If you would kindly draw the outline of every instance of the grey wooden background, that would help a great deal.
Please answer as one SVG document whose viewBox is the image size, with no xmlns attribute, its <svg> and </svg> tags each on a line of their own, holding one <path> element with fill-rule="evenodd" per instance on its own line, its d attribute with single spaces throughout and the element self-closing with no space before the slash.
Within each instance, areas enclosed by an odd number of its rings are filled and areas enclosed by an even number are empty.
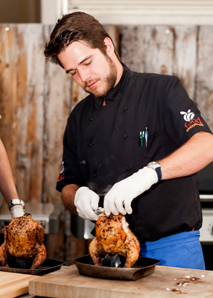
<svg viewBox="0 0 213 298">
<path fill-rule="evenodd" d="M 0 136 L 7 150 L 19 196 L 26 202 L 34 200 L 40 202 L 54 202 L 61 203 L 60 193 L 55 190 L 56 180 L 61 167 L 62 149 L 62 138 L 68 115 L 74 106 L 87 94 L 78 87 L 69 75 L 65 74 L 63 69 L 46 61 L 43 53 L 44 47 L 53 26 L 38 24 L 0 24 Z M 213 129 L 213 26 L 170 26 L 158 25 L 123 26 L 106 25 L 106 29 L 112 37 L 120 53 L 121 59 L 132 70 L 144 72 L 152 72 L 175 75 L 179 77 L 191 97 L 197 104 L 208 124 Z M 50 245 L 49 257 L 66 259 L 68 263 L 74 258 L 86 252 L 87 246 L 84 240 L 77 240 L 71 235 L 69 222 L 71 218 L 66 211 L 62 217 L 62 228 L 60 234 L 51 239 L 56 245 Z"/>
</svg>

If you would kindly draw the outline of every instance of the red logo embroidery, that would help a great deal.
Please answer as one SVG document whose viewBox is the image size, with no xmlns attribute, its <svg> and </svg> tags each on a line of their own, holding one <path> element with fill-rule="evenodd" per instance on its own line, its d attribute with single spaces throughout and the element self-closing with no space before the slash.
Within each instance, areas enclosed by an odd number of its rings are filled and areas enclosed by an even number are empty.
<svg viewBox="0 0 213 298">
<path fill-rule="evenodd" d="M 65 178 L 65 177 L 64 173 L 60 173 L 58 177 L 57 181 L 60 181 Z"/>
<path fill-rule="evenodd" d="M 197 119 L 193 119 L 188 122 L 185 123 L 186 130 L 187 132 L 194 127 L 198 125 L 199 126 L 204 126 L 204 125 L 200 119 L 199 116 Z"/>
</svg>

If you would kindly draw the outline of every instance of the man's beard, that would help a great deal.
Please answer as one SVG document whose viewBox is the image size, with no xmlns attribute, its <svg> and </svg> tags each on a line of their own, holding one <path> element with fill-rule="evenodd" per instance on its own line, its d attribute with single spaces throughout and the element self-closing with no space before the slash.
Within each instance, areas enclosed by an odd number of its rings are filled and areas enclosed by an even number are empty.
<svg viewBox="0 0 213 298">
<path fill-rule="evenodd" d="M 105 89 L 99 92 L 94 90 L 94 92 L 93 92 L 86 90 L 87 84 L 89 83 L 85 83 L 85 85 L 83 89 L 88 93 L 92 94 L 96 97 L 98 98 L 102 98 L 106 96 L 109 91 L 114 88 L 117 78 L 117 71 L 114 63 L 111 59 L 111 58 L 106 55 L 106 59 L 108 63 L 110 72 L 106 78 L 105 77 L 103 82 L 102 80 L 102 84 L 105 84 Z"/>
</svg>

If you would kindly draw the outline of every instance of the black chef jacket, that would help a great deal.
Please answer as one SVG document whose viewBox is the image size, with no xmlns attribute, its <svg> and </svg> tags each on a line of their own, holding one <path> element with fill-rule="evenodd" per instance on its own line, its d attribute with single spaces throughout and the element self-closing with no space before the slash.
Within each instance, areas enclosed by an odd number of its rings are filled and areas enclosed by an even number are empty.
<svg viewBox="0 0 213 298">
<path fill-rule="evenodd" d="M 162 159 L 178 148 L 199 131 L 211 132 L 193 101 L 188 96 L 179 79 L 173 76 L 155 74 L 137 73 L 130 70 L 124 65 L 124 71 L 120 81 L 107 95 L 105 99 L 106 105 L 102 106 L 104 100 L 90 95 L 81 101 L 73 110 L 69 116 L 64 136 L 63 168 L 59 176 L 56 188 L 59 192 L 66 184 L 76 184 L 80 186 L 87 186 L 101 196 L 105 194 L 115 183 L 131 175 L 146 166 L 148 162 Z M 150 241 L 181 232 L 200 228 L 202 223 L 202 216 L 198 191 L 196 174 L 185 177 L 168 180 L 163 180 L 154 185 L 150 189 L 132 201 L 133 213 L 126 216 L 132 230 L 137 236 L 141 242 Z M 139 135 L 148 126 L 148 145 L 139 146 Z"/>
</svg>

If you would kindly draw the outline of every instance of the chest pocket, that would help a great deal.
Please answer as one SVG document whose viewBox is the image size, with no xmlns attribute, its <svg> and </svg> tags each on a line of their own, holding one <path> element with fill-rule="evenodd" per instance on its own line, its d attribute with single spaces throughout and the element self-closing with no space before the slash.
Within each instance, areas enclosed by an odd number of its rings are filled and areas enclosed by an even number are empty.
<svg viewBox="0 0 213 298">
<path fill-rule="evenodd" d="M 159 159 L 163 157 L 163 152 L 162 143 L 161 132 L 157 131 L 153 133 L 149 133 L 148 136 L 147 141 L 144 136 L 141 140 L 140 133 L 140 131 L 137 136 L 135 135 L 133 139 L 133 145 L 132 152 L 134 152 L 135 158 L 136 168 L 139 169 L 146 165 L 151 161 Z"/>
</svg>

